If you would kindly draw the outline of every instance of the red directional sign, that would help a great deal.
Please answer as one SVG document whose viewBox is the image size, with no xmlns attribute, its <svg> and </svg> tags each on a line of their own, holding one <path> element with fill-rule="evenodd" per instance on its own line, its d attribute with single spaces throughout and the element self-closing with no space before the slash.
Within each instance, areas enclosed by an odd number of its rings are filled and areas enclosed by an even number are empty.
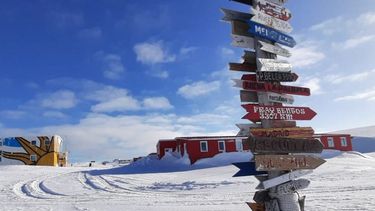
<svg viewBox="0 0 375 211">
<path fill-rule="evenodd" d="M 256 74 L 243 74 L 241 78 L 241 80 L 252 81 L 256 81 L 257 79 L 257 78 Z"/>
<path fill-rule="evenodd" d="M 257 72 L 257 77 L 258 81 L 269 82 L 277 81 L 280 82 L 293 82 L 297 80 L 298 79 L 298 75 L 294 73 L 285 72 L 281 72 L 263 71 L 259 71 L 261 72 Z"/>
<path fill-rule="evenodd" d="M 247 81 L 242 81 L 242 88 L 243 88 L 247 90 L 259 91 L 268 92 L 273 92 L 286 94 L 290 94 L 308 96 L 310 95 L 310 89 L 308 88 L 302 87 L 288 86 L 270 83 L 255 82 Z"/>
<path fill-rule="evenodd" d="M 314 111 L 307 107 L 295 107 L 273 106 L 267 106 L 251 104 L 245 104 L 247 105 L 242 105 L 249 113 L 243 117 L 243 119 L 247 119 L 252 121 L 267 120 L 311 120 L 316 114 Z"/>
</svg>

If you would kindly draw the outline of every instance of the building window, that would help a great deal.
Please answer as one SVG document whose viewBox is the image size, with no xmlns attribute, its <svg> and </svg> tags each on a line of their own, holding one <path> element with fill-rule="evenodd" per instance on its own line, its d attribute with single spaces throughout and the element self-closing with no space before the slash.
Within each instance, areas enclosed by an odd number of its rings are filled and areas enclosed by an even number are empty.
<svg viewBox="0 0 375 211">
<path fill-rule="evenodd" d="M 219 141 L 218 144 L 218 148 L 219 152 L 225 152 L 225 141 Z"/>
<path fill-rule="evenodd" d="M 32 140 L 31 143 L 32 145 L 36 146 L 36 142 L 37 144 L 36 140 Z"/>
<path fill-rule="evenodd" d="M 0 138 L 0 146 L 3 146 L 3 142 Z"/>
<path fill-rule="evenodd" d="M 329 137 L 327 138 L 328 142 L 328 146 L 329 148 L 333 148 L 334 146 L 334 144 L 333 137 Z"/>
<path fill-rule="evenodd" d="M 346 137 L 340 137 L 341 142 L 341 146 L 345 147 L 349 146 L 347 144 L 347 141 Z"/>
<path fill-rule="evenodd" d="M 201 141 L 200 144 L 200 151 L 203 152 L 208 152 L 208 142 L 206 141 Z"/>
<path fill-rule="evenodd" d="M 31 154 L 33 155 L 30 155 L 30 159 L 32 162 L 36 162 L 37 160 L 37 156 L 35 154 Z"/>
</svg>

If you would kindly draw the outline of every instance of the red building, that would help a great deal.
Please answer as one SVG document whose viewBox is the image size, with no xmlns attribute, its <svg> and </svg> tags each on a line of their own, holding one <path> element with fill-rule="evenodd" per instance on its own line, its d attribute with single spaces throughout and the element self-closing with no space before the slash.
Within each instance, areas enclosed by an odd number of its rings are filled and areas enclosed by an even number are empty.
<svg viewBox="0 0 375 211">
<path fill-rule="evenodd" d="M 249 148 L 243 144 L 247 137 L 243 136 L 214 136 L 212 137 L 178 137 L 174 139 L 160 140 L 157 145 L 157 154 L 160 160 L 164 156 L 166 152 L 175 152 L 183 156 L 187 151 L 191 164 L 195 163 L 199 159 L 212 157 L 220 153 L 230 152 L 234 152 L 249 151 Z M 318 134 L 313 136 L 321 141 L 325 149 L 334 149 L 342 151 L 352 151 L 352 145 L 351 136 L 347 134 Z"/>
</svg>

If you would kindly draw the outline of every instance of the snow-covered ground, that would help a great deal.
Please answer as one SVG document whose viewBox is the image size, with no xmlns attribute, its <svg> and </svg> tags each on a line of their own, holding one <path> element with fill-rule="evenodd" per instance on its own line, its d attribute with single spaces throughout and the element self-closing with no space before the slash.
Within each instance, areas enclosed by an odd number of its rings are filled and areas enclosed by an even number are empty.
<svg viewBox="0 0 375 211">
<path fill-rule="evenodd" d="M 253 177 L 243 177 L 235 178 L 231 176 L 239 170 L 235 167 L 230 165 L 219 167 L 204 168 L 238 159 L 243 161 L 248 159 L 248 154 L 235 154 L 227 153 L 212 160 L 204 160 L 193 167 L 189 166 L 184 159 L 177 160 L 170 156 L 160 163 L 151 157 L 142 160 L 134 164 L 113 168 L 103 166 L 85 167 L 69 167 L 63 168 L 24 166 L 0 166 L 0 210 L 119 210 L 214 210 L 249 210 L 244 201 L 251 201 L 258 181 Z M 326 155 L 339 155 L 330 159 L 306 178 L 311 180 L 310 187 L 300 193 L 306 194 L 306 209 L 315 211 L 324 210 L 375 210 L 375 154 L 325 152 Z M 172 162 L 171 166 L 166 165 L 167 162 Z M 157 174 L 158 169 L 163 172 Z"/>
</svg>

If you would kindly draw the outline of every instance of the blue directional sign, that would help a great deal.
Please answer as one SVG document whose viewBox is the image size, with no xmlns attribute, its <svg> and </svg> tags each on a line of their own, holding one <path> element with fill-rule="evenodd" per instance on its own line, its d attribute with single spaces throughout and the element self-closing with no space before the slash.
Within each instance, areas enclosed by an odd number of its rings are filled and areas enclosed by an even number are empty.
<svg viewBox="0 0 375 211">
<path fill-rule="evenodd" d="M 255 162 L 242 162 L 238 163 L 234 163 L 232 164 L 241 170 L 234 175 L 232 176 L 235 177 L 247 176 L 258 175 L 267 174 L 267 172 L 263 171 L 256 171 L 255 164 Z"/>
<path fill-rule="evenodd" d="M 290 47 L 294 47 L 296 45 L 296 41 L 292 37 L 282 33 L 274 29 L 269 27 L 252 21 L 248 21 L 249 26 L 249 30 L 248 32 L 257 37 L 258 37 L 271 41 Z"/>
</svg>

